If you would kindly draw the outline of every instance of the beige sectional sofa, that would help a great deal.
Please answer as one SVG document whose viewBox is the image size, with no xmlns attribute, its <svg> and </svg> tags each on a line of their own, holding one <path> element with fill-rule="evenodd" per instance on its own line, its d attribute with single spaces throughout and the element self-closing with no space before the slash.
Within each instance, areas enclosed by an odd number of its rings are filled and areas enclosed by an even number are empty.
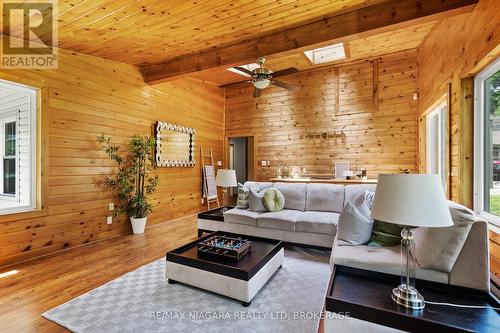
<svg viewBox="0 0 500 333">
<path fill-rule="evenodd" d="M 276 239 L 282 240 L 287 242 L 331 248 L 331 265 L 340 265 L 398 275 L 400 274 L 400 247 L 377 247 L 365 245 L 351 246 L 338 246 L 335 240 L 338 219 L 346 202 L 352 201 L 358 194 L 367 190 L 375 192 L 376 185 L 370 184 L 353 185 L 279 183 L 257 183 L 261 189 L 274 186 L 282 192 L 285 198 L 285 209 L 278 212 L 253 212 L 247 209 L 234 208 L 224 213 L 224 221 L 198 220 L 198 229 L 217 231 L 218 230 Z M 455 264 L 450 272 L 444 272 L 432 269 L 424 269 L 416 266 L 416 277 L 422 279 L 485 290 L 489 290 L 489 269 L 488 228 L 485 221 L 477 221 L 472 227 Z M 245 186 L 252 186 L 256 182 L 246 182 Z"/>
<path fill-rule="evenodd" d="M 483 290 L 489 290 L 489 261 L 488 238 L 488 227 L 486 221 L 479 221 L 474 223 L 463 246 L 457 259 L 450 272 L 421 268 L 417 263 L 415 266 L 415 277 L 419 279 L 461 286 Z M 351 246 L 338 246 L 335 241 L 332 251 L 330 262 L 333 270 L 333 265 L 339 265 L 396 275 L 400 275 L 401 269 L 401 265 L 400 246 L 388 247 L 377 247 L 365 245 Z"/>
<path fill-rule="evenodd" d="M 272 183 L 264 182 L 260 183 L 252 182 L 247 182 L 243 185 L 250 186 L 258 184 L 261 189 L 274 186 L 285 196 L 285 206 L 282 211 L 274 212 L 254 212 L 247 209 L 234 208 L 224 213 L 224 222 L 198 219 L 198 228 L 205 230 L 219 230 L 282 240 L 287 242 L 331 248 L 336 235 L 338 219 L 346 202 L 354 198 L 357 194 L 368 190 L 375 191 L 375 185 L 371 184 L 352 185 L 320 184 Z"/>
</svg>

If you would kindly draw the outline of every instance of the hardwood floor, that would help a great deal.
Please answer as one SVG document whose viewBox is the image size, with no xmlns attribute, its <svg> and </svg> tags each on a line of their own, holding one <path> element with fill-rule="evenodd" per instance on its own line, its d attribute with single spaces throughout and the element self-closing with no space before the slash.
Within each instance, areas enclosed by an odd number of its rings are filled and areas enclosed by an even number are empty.
<svg viewBox="0 0 500 333">
<path fill-rule="evenodd" d="M 0 268 L 0 332 L 69 332 L 62 327 L 41 317 L 42 313 L 126 273 L 163 256 L 165 252 L 196 238 L 196 216 L 191 216 L 148 227 L 144 235 L 126 235 L 74 248 L 48 256 L 5 267 Z M 1 274 L 15 270 L 19 272 L 5 277 Z"/>
<path fill-rule="evenodd" d="M 53 333 L 70 332 L 66 329 L 42 317 L 41 314 L 46 311 L 95 288 L 126 273 L 134 270 L 165 255 L 166 252 L 196 238 L 197 231 L 195 215 L 147 227 L 145 235 L 125 235 L 73 248 L 47 256 L 0 268 L 0 333 L 8 332 L 25 333 L 35 332 L 40 333 L 48 332 Z M 323 324 L 321 320 L 318 333 L 323 333 Z M 11 275 L 7 274 L 14 271 L 18 272 Z"/>
</svg>

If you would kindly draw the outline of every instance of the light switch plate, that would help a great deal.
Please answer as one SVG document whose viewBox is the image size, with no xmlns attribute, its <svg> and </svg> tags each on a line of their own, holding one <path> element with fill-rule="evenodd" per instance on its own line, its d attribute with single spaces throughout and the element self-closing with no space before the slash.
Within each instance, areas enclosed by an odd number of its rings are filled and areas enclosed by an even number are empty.
<svg viewBox="0 0 500 333">
<path fill-rule="evenodd" d="M 263 160 L 262 162 L 261 160 L 261 166 L 266 166 L 267 164 L 267 162 Z"/>
<path fill-rule="evenodd" d="M 112 224 L 112 216 L 107 216 L 107 223 L 108 225 Z"/>
<path fill-rule="evenodd" d="M 270 161 L 266 161 L 266 165 L 269 166 L 271 165 L 271 162 Z"/>
<path fill-rule="evenodd" d="M 114 203 L 112 202 L 110 203 L 109 204 L 109 211 L 113 211 L 114 209 Z"/>
<path fill-rule="evenodd" d="M 217 166 L 222 166 L 222 161 L 217 161 Z"/>
</svg>

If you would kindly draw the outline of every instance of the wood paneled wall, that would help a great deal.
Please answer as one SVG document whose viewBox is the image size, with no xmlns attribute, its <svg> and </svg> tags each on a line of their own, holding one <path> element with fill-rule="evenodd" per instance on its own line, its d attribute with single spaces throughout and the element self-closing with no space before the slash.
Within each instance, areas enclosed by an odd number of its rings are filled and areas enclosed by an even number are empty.
<svg viewBox="0 0 500 333">
<path fill-rule="evenodd" d="M 418 55 L 419 69 L 419 88 L 420 94 L 419 113 L 424 113 L 428 107 L 446 91 L 450 91 L 450 108 L 451 119 L 450 134 L 451 138 L 450 157 L 450 169 L 451 195 L 450 199 L 473 208 L 473 110 L 472 106 L 473 92 L 472 77 L 480 71 L 500 54 L 500 17 L 499 2 L 495 0 L 481 0 L 473 12 L 450 18 L 438 22 L 419 49 Z M 500 262 L 498 258 L 498 234 L 490 230 L 491 268 L 496 275 L 500 277 Z M 420 140 L 420 152 L 425 152 L 425 140 Z"/>
<path fill-rule="evenodd" d="M 498 0 L 481 0 L 472 13 L 461 15 L 443 20 L 437 23 L 419 48 L 418 56 L 419 68 L 419 90 L 420 94 L 419 113 L 424 113 L 426 109 L 450 89 L 450 107 L 451 121 L 450 132 L 451 138 L 450 157 L 451 199 L 472 208 L 472 109 L 465 109 L 466 101 L 472 99 L 472 92 L 467 89 L 467 82 L 462 80 L 475 75 L 500 53 L 500 13 Z M 425 140 L 421 140 L 421 146 L 425 144 Z"/>
<path fill-rule="evenodd" d="M 96 141 L 98 134 L 110 135 L 116 143 L 124 145 L 133 134 L 151 135 L 153 122 L 161 120 L 195 128 L 197 145 L 196 157 L 197 165 L 192 168 L 159 168 L 160 185 L 154 197 L 155 212 L 148 219 L 149 225 L 194 213 L 205 207 L 201 202 L 201 173 L 199 147 L 213 148 L 216 160 L 223 160 L 223 132 L 224 102 L 223 89 L 194 80 L 182 80 L 152 87 L 145 84 L 137 68 L 132 66 L 61 50 L 58 70 L 29 71 L 11 70 L 0 72 L 0 78 L 36 82 L 46 86 L 47 97 L 42 106 L 42 116 L 46 118 L 48 128 L 43 139 L 48 142 L 48 169 L 42 170 L 44 179 L 48 181 L 45 196 L 45 210 L 35 218 L 20 219 L 23 215 L 0 216 L 0 266 L 6 264 L 130 232 L 130 224 L 125 217 L 114 218 L 113 224 L 107 226 L 108 205 L 112 200 L 112 194 L 104 189 L 101 183 L 104 175 L 116 170 L 114 162 L 108 160 Z"/>
<path fill-rule="evenodd" d="M 305 168 L 312 173 L 333 173 L 334 161 L 350 161 L 352 169 L 365 167 L 369 177 L 374 177 L 380 173 L 398 173 L 405 169 L 416 171 L 417 159 L 417 104 L 412 97 L 417 90 L 417 67 L 416 50 L 339 66 L 333 66 L 287 76 L 282 80 L 301 86 L 300 91 L 293 93 L 274 87 L 266 89 L 260 98 L 252 98 L 252 86 L 247 83 L 226 86 L 226 136 L 255 136 L 257 165 L 256 180 L 267 180 L 276 175 L 277 163 Z M 261 160 L 271 161 L 271 167 L 261 167 Z M 329 139 L 313 138 L 327 132 Z"/>
</svg>

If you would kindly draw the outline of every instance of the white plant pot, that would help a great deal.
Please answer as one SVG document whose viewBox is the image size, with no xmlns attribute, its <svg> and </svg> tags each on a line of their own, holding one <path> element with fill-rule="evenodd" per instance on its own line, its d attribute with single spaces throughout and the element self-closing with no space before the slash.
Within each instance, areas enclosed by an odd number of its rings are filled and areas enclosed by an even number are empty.
<svg viewBox="0 0 500 333">
<path fill-rule="evenodd" d="M 143 234 L 144 232 L 147 220 L 147 217 L 142 218 L 138 218 L 130 217 L 130 220 L 132 225 L 133 233 L 136 234 Z"/>
</svg>

